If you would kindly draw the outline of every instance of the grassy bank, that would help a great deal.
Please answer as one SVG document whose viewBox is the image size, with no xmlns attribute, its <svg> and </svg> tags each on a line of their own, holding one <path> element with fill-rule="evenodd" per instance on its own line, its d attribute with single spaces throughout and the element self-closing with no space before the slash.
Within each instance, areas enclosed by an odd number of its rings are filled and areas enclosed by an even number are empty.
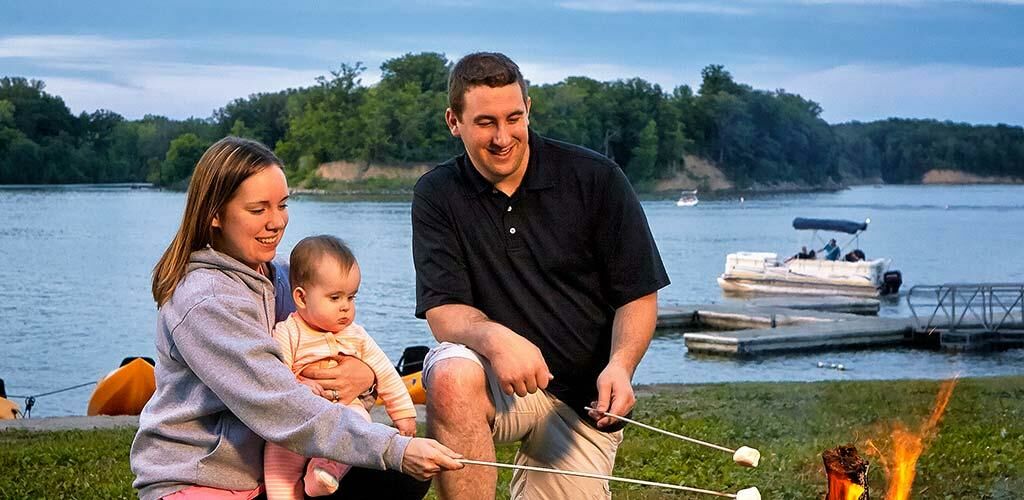
<svg viewBox="0 0 1024 500">
<path fill-rule="evenodd" d="M 729 446 L 747 445 L 758 448 L 764 455 L 759 469 L 745 469 L 735 466 L 727 454 L 680 442 L 637 428 L 628 429 L 617 462 L 616 475 L 734 492 L 743 487 L 758 486 L 766 499 L 821 499 L 826 491 L 820 451 L 840 444 L 853 443 L 863 452 L 870 437 L 885 451 L 891 422 L 899 421 L 916 430 L 931 412 L 940 383 L 931 381 L 886 381 L 878 382 L 764 383 L 645 387 L 634 418 L 680 433 Z M 920 458 L 912 499 L 1016 499 L 1024 489 L 1024 377 L 965 379 L 958 383 L 935 438 Z M 132 496 L 127 458 L 133 431 L 72 431 L 45 433 L 1 432 L 0 440 L 0 498 L 127 498 Z M 616 499 L 708 498 L 638 486 L 612 484 Z M 878 457 L 867 456 L 872 465 L 869 475 L 872 499 L 884 498 L 886 479 Z M 511 462 L 513 449 L 507 445 L 499 450 L 499 461 Z M 508 472 L 502 472 L 499 498 L 507 497 Z"/>
</svg>

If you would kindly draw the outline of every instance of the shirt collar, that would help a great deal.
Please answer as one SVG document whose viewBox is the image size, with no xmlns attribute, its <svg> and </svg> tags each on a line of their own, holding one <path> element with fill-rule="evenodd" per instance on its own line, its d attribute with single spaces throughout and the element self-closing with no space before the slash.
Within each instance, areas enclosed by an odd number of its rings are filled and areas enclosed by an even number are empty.
<svg viewBox="0 0 1024 500">
<path fill-rule="evenodd" d="M 528 137 L 528 142 L 530 149 L 530 156 L 528 160 L 527 170 L 521 183 L 519 190 L 537 190 L 550 188 L 555 186 L 555 177 L 551 166 L 542 159 L 541 152 L 545 144 L 545 139 L 530 129 Z M 476 170 L 468 154 L 463 154 L 462 159 L 459 163 L 463 176 L 467 179 L 468 185 L 467 195 L 476 196 L 495 190 L 493 185 Z"/>
</svg>

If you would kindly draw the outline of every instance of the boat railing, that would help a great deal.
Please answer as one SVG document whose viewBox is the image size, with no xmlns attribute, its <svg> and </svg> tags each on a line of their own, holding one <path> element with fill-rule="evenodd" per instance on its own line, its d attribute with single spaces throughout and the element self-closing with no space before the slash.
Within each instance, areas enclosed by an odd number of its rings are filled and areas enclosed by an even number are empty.
<svg viewBox="0 0 1024 500">
<path fill-rule="evenodd" d="M 912 287 L 906 295 L 909 308 L 917 331 L 930 332 L 935 330 L 956 331 L 960 329 L 982 330 L 994 333 L 1002 329 L 1011 329 L 1018 330 L 1024 327 L 1024 283 L 952 283 L 940 285 L 917 285 Z"/>
</svg>

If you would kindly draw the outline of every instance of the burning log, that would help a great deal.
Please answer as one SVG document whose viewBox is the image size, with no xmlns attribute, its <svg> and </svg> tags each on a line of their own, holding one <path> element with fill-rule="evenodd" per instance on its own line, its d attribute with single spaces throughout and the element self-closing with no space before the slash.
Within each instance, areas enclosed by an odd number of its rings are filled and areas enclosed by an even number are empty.
<svg viewBox="0 0 1024 500">
<path fill-rule="evenodd" d="M 867 480 L 868 462 L 859 456 L 855 447 L 851 445 L 837 447 L 824 451 L 822 455 L 828 482 L 828 487 L 826 500 L 868 500 L 869 496 Z"/>
</svg>

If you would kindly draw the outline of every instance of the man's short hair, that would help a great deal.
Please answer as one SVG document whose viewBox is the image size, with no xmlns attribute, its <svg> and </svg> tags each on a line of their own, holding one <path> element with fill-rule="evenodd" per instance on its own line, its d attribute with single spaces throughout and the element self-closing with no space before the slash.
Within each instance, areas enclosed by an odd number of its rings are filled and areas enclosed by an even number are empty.
<svg viewBox="0 0 1024 500">
<path fill-rule="evenodd" d="M 333 235 L 318 235 L 304 238 L 295 246 L 290 255 L 290 267 L 289 274 L 290 284 L 293 290 L 301 286 L 307 286 L 315 282 L 317 265 L 323 258 L 328 257 L 334 259 L 345 271 L 350 270 L 356 261 L 353 252 L 343 241 Z"/>
<path fill-rule="evenodd" d="M 473 87 L 484 85 L 492 88 L 503 87 L 517 82 L 521 89 L 523 99 L 525 104 L 528 96 L 527 84 L 515 62 L 503 54 L 492 52 L 478 52 L 464 56 L 454 66 L 449 74 L 448 90 L 449 106 L 457 117 L 461 117 L 466 93 Z"/>
</svg>

